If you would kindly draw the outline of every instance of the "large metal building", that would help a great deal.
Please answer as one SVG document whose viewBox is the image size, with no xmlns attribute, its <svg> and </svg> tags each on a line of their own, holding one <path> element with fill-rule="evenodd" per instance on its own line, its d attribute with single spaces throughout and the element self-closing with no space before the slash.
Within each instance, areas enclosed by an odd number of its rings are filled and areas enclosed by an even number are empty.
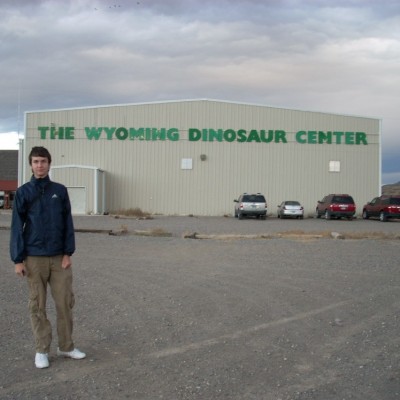
<svg viewBox="0 0 400 400">
<path fill-rule="evenodd" d="M 317 201 L 329 193 L 350 193 L 356 201 L 359 213 L 363 204 L 380 193 L 381 181 L 381 120 L 374 118 L 278 108 L 266 106 L 205 99 L 102 106 L 25 112 L 25 137 L 23 148 L 21 184 L 29 179 L 31 172 L 26 158 L 32 146 L 46 146 L 53 156 L 51 178 L 66 185 L 69 190 L 74 213 L 101 213 L 138 208 L 145 212 L 168 215 L 200 215 L 217 216 L 233 214 L 234 200 L 243 192 L 253 193 L 260 192 L 267 196 L 268 214 L 276 215 L 277 204 L 284 200 L 299 200 L 304 206 L 307 217 L 313 215 Z"/>
</svg>

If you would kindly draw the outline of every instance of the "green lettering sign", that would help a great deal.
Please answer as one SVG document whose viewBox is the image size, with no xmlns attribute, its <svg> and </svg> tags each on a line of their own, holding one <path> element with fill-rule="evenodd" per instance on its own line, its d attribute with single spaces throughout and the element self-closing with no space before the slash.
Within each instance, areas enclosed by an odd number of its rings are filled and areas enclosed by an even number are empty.
<svg viewBox="0 0 400 400">
<path fill-rule="evenodd" d="M 198 129 L 190 128 L 188 132 L 188 140 L 191 141 L 196 141 L 200 140 L 201 136 L 201 131 Z"/>
<path fill-rule="evenodd" d="M 248 131 L 244 129 L 239 130 L 218 128 L 188 128 L 188 141 L 221 142 L 235 142 L 242 143 L 246 142 L 251 143 L 288 143 L 285 130 L 263 130 L 252 129 Z M 84 131 L 88 140 L 93 140 L 97 141 L 101 139 L 111 140 L 115 139 L 120 141 L 131 140 L 162 141 L 178 141 L 180 138 L 180 132 L 178 128 L 158 128 L 142 127 L 138 128 L 132 127 L 128 128 L 124 127 L 85 127 Z M 367 136 L 365 132 L 341 131 L 334 131 L 300 130 L 295 133 L 295 141 L 300 144 L 325 144 L 368 145 Z M 38 129 L 40 139 L 75 140 L 75 127 L 51 126 L 39 126 Z"/>
<path fill-rule="evenodd" d="M 116 129 L 115 134 L 116 138 L 120 140 L 126 140 L 128 136 L 128 130 L 125 128 L 121 128 L 123 127 Z"/>
<path fill-rule="evenodd" d="M 362 144 L 366 145 L 368 144 L 367 141 L 366 134 L 363 132 L 356 132 L 356 144 L 358 145 L 362 143 Z"/>
<path fill-rule="evenodd" d="M 101 133 L 103 128 L 99 128 L 91 127 L 93 128 L 85 127 L 85 132 L 88 139 L 91 140 L 94 138 L 95 140 L 99 140 Z"/>
</svg>

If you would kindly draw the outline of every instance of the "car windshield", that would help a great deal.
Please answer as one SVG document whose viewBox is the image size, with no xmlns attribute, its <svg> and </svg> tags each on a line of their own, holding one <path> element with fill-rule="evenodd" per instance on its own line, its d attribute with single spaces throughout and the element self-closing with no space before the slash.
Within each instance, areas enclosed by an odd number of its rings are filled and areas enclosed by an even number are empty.
<svg viewBox="0 0 400 400">
<path fill-rule="evenodd" d="M 243 202 L 249 202 L 264 203 L 265 201 L 265 200 L 264 196 L 260 195 L 244 195 L 243 198 Z"/>
<path fill-rule="evenodd" d="M 400 205 L 400 197 L 398 198 L 391 198 L 389 204 L 394 205 Z"/>
<path fill-rule="evenodd" d="M 352 204 L 354 203 L 354 202 L 351 196 L 334 196 L 332 200 L 332 203 Z"/>
</svg>

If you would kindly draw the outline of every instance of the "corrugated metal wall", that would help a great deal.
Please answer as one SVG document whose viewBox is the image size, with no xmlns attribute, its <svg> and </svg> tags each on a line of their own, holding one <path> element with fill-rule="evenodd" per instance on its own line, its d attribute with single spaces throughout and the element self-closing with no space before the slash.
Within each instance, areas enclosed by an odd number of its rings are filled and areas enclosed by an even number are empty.
<svg viewBox="0 0 400 400">
<path fill-rule="evenodd" d="M 207 100 L 184 101 L 36 112 L 26 113 L 26 155 L 33 145 L 44 145 L 52 153 L 54 165 L 83 165 L 94 166 L 106 171 L 107 205 L 109 211 L 138 207 L 147 212 L 174 215 L 221 215 L 233 213 L 233 199 L 243 192 L 263 192 L 267 198 L 270 213 L 276 214 L 276 207 L 283 199 L 301 200 L 308 214 L 313 214 L 317 200 L 332 192 L 349 193 L 353 195 L 359 208 L 380 192 L 380 123 L 378 119 L 291 110 L 244 104 Z M 188 141 L 188 128 L 209 129 L 282 130 L 286 132 L 287 143 L 256 143 Z M 180 132 L 180 141 L 156 141 L 107 139 L 104 132 L 99 140 L 87 140 L 84 127 L 123 127 L 178 128 Z M 301 144 L 295 141 L 295 133 L 300 130 L 366 132 L 369 145 L 323 144 Z M 75 127 L 74 140 L 40 139 L 38 126 Z M 193 159 L 193 170 L 181 170 L 181 159 Z M 340 161 L 341 172 L 328 172 L 329 161 Z M 30 175 L 29 166 L 26 166 L 26 176 Z M 206 155 L 206 160 L 200 161 L 201 154 Z"/>
</svg>

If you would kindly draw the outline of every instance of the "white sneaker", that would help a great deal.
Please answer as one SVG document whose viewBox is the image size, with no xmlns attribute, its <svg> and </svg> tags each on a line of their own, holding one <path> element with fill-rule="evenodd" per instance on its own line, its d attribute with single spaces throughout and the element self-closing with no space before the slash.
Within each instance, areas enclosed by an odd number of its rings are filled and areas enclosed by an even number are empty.
<svg viewBox="0 0 400 400">
<path fill-rule="evenodd" d="M 36 353 L 35 360 L 35 364 L 37 368 L 41 368 L 40 369 L 49 367 L 49 365 L 48 354 L 44 353 Z"/>
<path fill-rule="evenodd" d="M 82 352 L 78 349 L 76 348 L 71 351 L 67 352 L 60 351 L 58 347 L 57 352 L 57 354 L 58 356 L 62 356 L 78 360 L 78 359 L 82 359 L 86 357 L 86 354 Z"/>
</svg>

